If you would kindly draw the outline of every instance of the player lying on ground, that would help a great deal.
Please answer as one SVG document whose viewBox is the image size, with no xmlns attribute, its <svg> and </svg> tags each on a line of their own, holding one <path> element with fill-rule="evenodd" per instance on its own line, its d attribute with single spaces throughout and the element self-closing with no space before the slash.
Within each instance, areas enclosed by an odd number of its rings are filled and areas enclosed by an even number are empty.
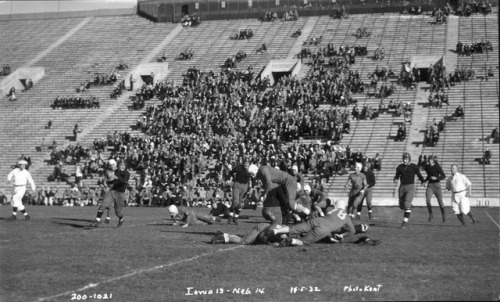
<svg viewBox="0 0 500 302">
<path fill-rule="evenodd" d="M 280 242 L 280 246 L 288 246 L 292 245 L 296 246 L 307 245 L 318 242 L 326 238 L 333 242 L 340 241 L 348 243 L 361 243 L 365 244 L 376 245 L 381 242 L 377 240 L 372 240 L 365 236 L 358 238 L 355 237 L 356 230 L 350 218 L 345 211 L 346 205 L 344 201 L 340 200 L 336 202 L 336 208 L 326 212 L 324 217 L 320 217 L 309 220 L 300 224 L 289 227 L 287 225 L 273 230 L 273 234 L 289 234 L 292 236 L 302 236 L 301 239 L 288 237 Z M 335 235 L 331 234 L 342 230 L 343 229 L 347 230 L 340 235 Z"/>
<path fill-rule="evenodd" d="M 228 219 L 231 217 L 229 213 L 230 213 L 230 206 L 231 205 L 226 202 L 218 201 L 213 201 L 211 205 L 210 215 L 216 217 L 218 217 L 222 219 Z M 245 215 L 240 215 L 236 218 L 241 219 L 249 219 L 249 216 Z"/>
<path fill-rule="evenodd" d="M 182 206 L 178 207 L 174 205 L 170 205 L 168 209 L 172 219 L 174 221 L 173 225 L 178 225 L 178 221 L 181 221 L 183 223 L 182 227 L 187 227 L 191 224 L 195 224 L 202 225 L 212 224 L 216 221 L 219 222 L 221 221 L 220 217 L 214 217 L 209 214 L 202 211 L 202 209 Z"/>
<path fill-rule="evenodd" d="M 280 225 L 276 225 L 268 223 L 260 223 L 253 228 L 250 232 L 242 236 L 235 235 L 219 232 L 211 240 L 212 244 L 224 243 L 239 244 L 247 245 L 256 244 L 277 244 L 287 236 L 283 235 L 277 235 L 272 232 L 277 227 L 281 227 Z"/>
</svg>

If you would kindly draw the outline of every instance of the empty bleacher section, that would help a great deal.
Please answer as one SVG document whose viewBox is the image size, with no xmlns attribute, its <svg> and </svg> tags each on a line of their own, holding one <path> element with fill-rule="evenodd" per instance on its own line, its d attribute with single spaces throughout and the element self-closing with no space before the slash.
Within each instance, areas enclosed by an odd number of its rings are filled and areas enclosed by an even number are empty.
<svg viewBox="0 0 500 302">
<path fill-rule="evenodd" d="M 67 145 L 76 122 L 83 129 L 87 129 L 77 141 L 88 147 L 94 139 L 104 139 L 109 132 L 130 132 L 134 135 L 145 135 L 131 129 L 142 112 L 127 110 L 131 103 L 126 94 L 121 100 L 110 100 L 109 95 L 113 88 L 109 86 L 93 87 L 84 94 L 100 97 L 101 109 L 52 110 L 49 106 L 58 95 L 73 95 L 80 82 L 97 72 L 107 72 L 117 65 L 122 58 L 130 68 L 119 73 L 122 79 L 148 55 L 153 55 L 151 62 L 155 62 L 165 53 L 169 73 L 165 80 L 180 85 L 189 67 L 195 66 L 202 71 L 212 70 L 217 73 L 227 58 L 242 50 L 249 56 L 236 66 L 239 71 L 252 66 L 257 73 L 272 59 L 289 57 L 296 40 L 290 36 L 298 29 L 313 25 L 309 37 L 323 37 L 320 45 L 310 47 L 313 51 L 330 43 L 334 45 L 367 46 L 368 56 L 358 57 L 350 69 L 359 73 L 364 84 L 370 83 L 368 77 L 378 66 L 394 70 L 395 76 L 387 79 L 387 84 L 396 84 L 397 92 L 385 99 L 386 104 L 391 100 L 410 104 L 414 115 L 430 123 L 434 117 L 449 116 L 459 103 L 465 106 L 465 119 L 449 122 L 437 145 L 433 147 L 421 146 L 423 154 L 436 154 L 448 174 L 450 163 L 458 163 L 462 170 L 473 181 L 475 194 L 488 197 L 499 197 L 498 180 L 498 144 L 488 144 L 494 156 L 490 165 L 480 165 L 475 159 L 481 157 L 485 142 L 478 140 L 487 135 L 498 125 L 498 19 L 497 15 L 479 16 L 459 19 L 459 39 L 470 42 L 477 37 L 492 40 L 494 51 L 487 54 L 476 54 L 469 57 L 458 57 L 458 65 L 474 66 L 477 79 L 452 87 L 449 91 L 450 107 L 423 109 L 423 105 L 416 102 L 417 92 L 426 89 L 427 84 L 423 83 L 413 90 L 397 84 L 402 65 L 416 55 L 442 55 L 447 52 L 446 25 L 434 25 L 430 16 L 414 16 L 394 14 L 372 14 L 368 15 L 352 15 L 346 19 L 334 19 L 327 16 L 315 17 L 301 17 L 297 22 L 260 22 L 256 20 L 228 20 L 205 21 L 202 26 L 182 29 L 170 42 L 153 52 L 174 28 L 175 24 L 155 24 L 135 16 L 119 17 L 93 17 L 70 37 L 38 60 L 34 66 L 45 66 L 46 76 L 30 91 L 18 94 L 18 101 L 10 103 L 4 100 L 0 106 L 2 117 L 0 123 L 1 159 L 0 175 L 5 175 L 21 154 L 29 154 L 34 162 L 32 170 L 39 186 L 55 185 L 46 179 L 54 168 L 44 163 L 50 152 L 34 152 L 43 140 L 47 146 L 55 141 L 60 145 Z M 411 122 L 405 121 L 404 116 L 386 113 L 373 119 L 357 120 L 351 118 L 351 132 L 344 135 L 340 144 L 350 146 L 353 151 L 359 150 L 371 158 L 378 152 L 382 159 L 382 170 L 376 173 L 377 178 L 376 197 L 392 196 L 395 167 L 401 162 L 401 155 L 423 133 L 414 133 Z M 12 24 L 19 21 L 0 22 L 0 31 L 7 32 L 12 29 L 19 36 L 28 36 L 23 45 L 26 52 L 21 52 L 9 42 L 15 34 L 0 43 L 0 52 L 8 54 L 5 62 L 15 69 L 24 65 L 80 23 L 84 19 L 58 19 Z M 348 196 L 342 189 L 348 175 L 334 175 L 325 186 L 330 196 L 335 198 Z M 359 106 L 378 108 L 381 99 L 365 92 L 353 94 Z M 252 28 L 254 35 L 252 39 L 234 40 L 228 38 L 241 28 Z M 392 138 L 401 124 L 405 124 L 408 132 L 404 142 L 395 142 Z M 495 66 L 495 76 L 486 81 L 479 78 L 485 66 Z M 367 27 L 372 34 L 359 40 L 354 35 L 359 27 Z M 29 36 L 42 24 L 51 27 L 55 31 Z M 195 55 L 189 60 L 176 60 L 185 49 L 192 49 Z M 383 46 L 386 56 L 381 60 L 374 60 L 373 53 Z M 268 52 L 259 53 L 255 52 L 265 42 Z M 310 67 L 304 64 L 300 76 L 306 76 Z M 43 129 L 49 118 L 53 121 L 52 129 Z M 314 142 L 317 138 L 301 138 L 300 143 Z M 422 198 L 424 190 L 419 188 L 416 195 Z M 159 104 L 155 97 L 146 104 Z M 322 109 L 330 109 L 330 104 L 321 104 Z M 0 187 L 6 191 L 7 185 L 2 181 Z M 93 184 L 96 180 L 88 180 L 85 184 Z M 346 110 L 351 111 L 353 105 L 349 105 Z M 316 175 L 310 173 L 309 180 Z M 60 22 L 67 26 L 59 27 Z"/>
<path fill-rule="evenodd" d="M 87 80 L 97 73 L 108 73 L 122 60 L 127 63 L 130 69 L 134 68 L 144 55 L 150 52 L 175 26 L 174 24 L 164 24 L 159 26 L 136 16 L 102 17 L 93 18 L 64 42 L 36 62 L 35 66 L 45 66 L 46 77 L 28 92 L 18 93 L 18 101 L 10 103 L 3 99 L 2 114 L 2 130 L 1 134 L 3 163 L 1 173 L 5 174 L 21 153 L 30 154 L 34 162 L 42 166 L 42 160 L 48 153 L 35 153 L 35 148 L 43 142 L 48 145 L 55 141 L 61 146 L 67 143 L 76 122 L 83 129 L 91 127 L 101 115 L 118 101 L 109 99 L 113 86 L 101 86 L 93 87 L 83 94 L 96 96 L 100 99 L 101 109 L 83 109 L 53 110 L 50 106 L 57 96 L 76 95 L 75 90 L 83 80 Z M 51 46 L 55 39 L 50 37 L 48 42 L 44 42 L 44 35 L 41 35 L 40 42 L 34 37 L 25 41 L 25 49 L 30 51 L 32 43 L 37 50 L 38 44 Z M 43 167 L 41 174 L 35 173 L 36 181 L 43 183 L 47 176 L 48 167 Z M 20 57 L 27 61 L 38 54 L 34 52 L 27 55 L 20 53 Z M 53 122 L 52 130 L 43 129 L 50 118 Z M 51 20 L 53 28 L 65 20 Z M 34 27 L 25 29 L 28 33 L 32 30 L 36 30 L 37 24 L 33 23 Z M 118 71 L 122 79 L 128 71 Z M 122 124 L 123 130 L 130 128 L 130 124 Z M 1 47 L 10 47 L 10 43 L 3 43 Z M 67 32 L 60 32 L 61 37 Z"/>
<path fill-rule="evenodd" d="M 456 163 L 473 183 L 475 194 L 479 196 L 494 197 L 499 195 L 499 182 L 498 163 L 499 145 L 490 143 L 486 138 L 499 123 L 499 111 L 498 107 L 499 101 L 498 44 L 498 19 L 494 16 L 475 16 L 459 19 L 459 41 L 470 44 L 474 42 L 479 42 L 489 40 L 493 46 L 493 51 L 463 56 L 459 55 L 457 59 L 457 67 L 473 68 L 475 72 L 475 79 L 452 87 L 448 92 L 450 105 L 437 108 L 430 109 L 428 121 L 429 125 L 435 118 L 438 122 L 443 116 L 451 116 L 458 105 L 462 104 L 465 111 L 465 118 L 446 123 L 446 130 L 435 147 L 424 147 L 423 153 L 429 155 L 433 154 L 438 156 L 445 168 L 445 172 L 449 172 L 449 166 Z M 490 165 L 482 165 L 482 158 L 485 148 L 489 148 L 493 154 Z M 488 78 L 487 71 L 491 67 L 495 76 Z"/>
</svg>

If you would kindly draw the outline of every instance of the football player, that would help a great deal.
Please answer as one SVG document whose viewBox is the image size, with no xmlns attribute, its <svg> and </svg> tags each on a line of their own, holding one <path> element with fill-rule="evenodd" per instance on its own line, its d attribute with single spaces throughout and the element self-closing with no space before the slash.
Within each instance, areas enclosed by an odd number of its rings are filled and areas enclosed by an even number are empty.
<svg viewBox="0 0 500 302">
<path fill-rule="evenodd" d="M 287 173 L 275 168 L 266 165 L 259 167 L 253 164 L 248 167 L 248 171 L 253 178 L 257 178 L 261 180 L 264 188 L 263 199 L 265 200 L 269 192 L 276 187 L 272 184 L 276 184 L 280 186 L 285 194 L 287 211 L 290 212 L 294 210 L 308 214 L 307 209 L 303 207 L 295 201 L 297 189 L 297 182 L 293 176 Z"/>
<path fill-rule="evenodd" d="M 362 200 L 366 189 L 368 188 L 367 180 L 365 175 L 361 173 L 362 167 L 362 163 L 356 161 L 355 168 L 355 172 L 350 175 L 344 187 L 346 189 L 351 182 L 351 188 L 349 193 L 348 206 L 347 213 L 354 219 L 356 218 L 355 211 Z"/>
<path fill-rule="evenodd" d="M 399 205 L 400 209 L 404 211 L 404 216 L 403 221 L 400 228 L 404 229 L 407 225 L 411 213 L 412 201 L 413 201 L 416 189 L 415 184 L 415 175 L 419 178 L 420 182 L 425 186 L 425 180 L 421 174 L 419 168 L 416 164 L 410 163 L 411 157 L 409 153 L 405 152 L 402 157 L 403 163 L 397 167 L 396 172 L 394 179 L 394 183 L 396 186 L 400 183 L 399 190 Z"/>
<path fill-rule="evenodd" d="M 327 197 L 326 193 L 318 189 L 312 188 L 309 184 L 305 184 L 303 189 L 306 194 L 311 198 L 311 203 L 312 201 L 311 208 L 312 212 L 311 216 L 314 218 L 319 217 L 323 217 L 324 213 L 323 209 L 327 207 L 329 203 L 329 199 L 327 199 Z"/>
<path fill-rule="evenodd" d="M 173 225 L 177 227 L 179 219 L 183 224 L 182 227 L 187 227 L 191 224 L 196 224 L 203 225 L 212 224 L 216 221 L 220 223 L 221 219 L 220 217 L 215 217 L 201 211 L 201 209 L 197 208 L 182 206 L 178 207 L 174 205 L 170 205 L 168 209 L 171 217 L 174 222 Z"/>
<path fill-rule="evenodd" d="M 109 209 L 114 205 L 115 214 L 119 219 L 117 227 L 121 227 L 124 222 L 124 215 L 122 214 L 122 210 L 126 202 L 125 190 L 127 189 L 130 176 L 130 173 L 126 169 L 126 164 L 122 160 L 118 165 L 115 160 L 111 159 L 108 163 L 110 168 L 107 172 L 108 185 L 110 188 L 105 195 L 96 215 L 95 222 L 91 224 L 91 227 L 100 227 L 101 218 L 104 213 L 104 209 L 108 209 L 108 217 L 109 215 Z"/>
<path fill-rule="evenodd" d="M 377 240 L 371 240 L 366 236 L 359 238 L 354 237 L 356 230 L 345 210 L 346 205 L 344 201 L 340 200 L 336 202 L 336 208 L 331 210 L 327 211 L 324 217 L 318 217 L 291 227 L 285 226 L 274 229 L 273 233 L 277 235 L 279 234 L 302 235 L 301 239 L 291 238 L 288 237 L 280 241 L 279 246 L 296 246 L 309 245 L 320 241 L 324 239 L 328 239 L 333 242 L 337 242 L 341 240 L 344 242 L 361 243 L 365 244 L 376 245 L 381 242 Z M 345 227 L 346 231 L 333 237 L 332 233 L 342 231 Z"/>
<path fill-rule="evenodd" d="M 214 244 L 224 243 L 235 244 L 249 245 L 254 244 L 271 244 L 278 245 L 279 241 L 283 240 L 282 235 L 277 235 L 272 231 L 276 228 L 282 226 L 268 223 L 261 223 L 256 226 L 248 233 L 243 236 L 234 235 L 226 233 L 219 232 L 211 239 L 211 243 Z"/>
<path fill-rule="evenodd" d="M 228 173 L 233 177 L 234 176 L 233 182 L 232 197 L 232 203 L 229 209 L 229 215 L 228 224 L 234 223 L 236 225 L 238 224 L 238 220 L 239 214 L 244 205 L 245 196 L 248 192 L 250 179 L 250 175 L 248 171 L 249 162 L 246 159 L 243 164 L 238 165 Z"/>
</svg>

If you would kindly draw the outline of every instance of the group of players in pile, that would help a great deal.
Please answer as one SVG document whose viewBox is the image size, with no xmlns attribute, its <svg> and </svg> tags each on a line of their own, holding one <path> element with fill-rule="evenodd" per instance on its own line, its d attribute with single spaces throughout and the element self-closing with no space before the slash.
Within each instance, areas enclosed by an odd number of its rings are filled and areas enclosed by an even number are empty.
<svg viewBox="0 0 500 302">
<path fill-rule="evenodd" d="M 263 205 L 262 216 L 270 222 L 259 224 L 243 236 L 235 235 L 219 232 L 211 239 L 211 243 L 262 244 L 270 244 L 281 247 L 307 245 L 322 241 L 331 242 L 347 242 L 365 245 L 379 245 L 381 240 L 372 239 L 365 235 L 355 236 L 368 230 L 368 225 L 362 224 L 354 225 L 354 221 L 359 220 L 363 199 L 367 199 L 369 220 L 372 220 L 371 201 L 372 190 L 375 183 L 375 177 L 369 165 L 364 166 L 360 163 L 355 163 L 355 172 L 350 175 L 345 186 L 351 185 L 347 204 L 342 200 L 332 201 L 326 198 L 326 194 L 303 183 L 303 178 L 294 168 L 291 174 L 269 166 L 261 166 L 245 163 L 234 168 L 231 172 L 234 176 L 233 187 L 233 202 L 229 210 L 229 223 L 237 223 L 250 178 L 260 180 L 263 190 Z M 426 189 L 426 201 L 429 214 L 429 223 L 433 220 L 431 201 L 432 196 L 436 196 L 440 207 L 443 223 L 446 218 L 440 181 L 446 179 L 446 175 L 435 159 L 431 158 L 425 168 L 427 176 L 424 180 L 418 166 L 410 162 L 412 157 L 407 153 L 403 153 L 403 163 L 397 167 L 394 181 L 399 187 L 398 193 L 399 207 L 405 212 L 401 228 L 406 228 L 410 217 L 415 190 L 415 176 Z M 465 227 L 465 215 L 469 216 L 473 223 L 477 223 L 471 212 L 468 198 L 471 194 L 471 183 L 463 174 L 459 173 L 457 165 L 451 165 L 452 176 L 448 177 L 445 188 L 452 192 L 452 209 L 460 221 Z M 194 224 L 211 224 L 216 221 L 222 221 L 216 208 L 208 215 L 195 208 L 178 207 L 171 204 L 169 211 L 175 226 L 181 221 L 184 227 Z M 292 216 L 296 217 L 296 224 L 288 225 Z"/>
<path fill-rule="evenodd" d="M 199 208 L 170 205 L 168 209 L 175 226 L 181 224 L 183 228 L 193 224 L 206 225 L 221 221 L 221 217 L 227 216 L 229 224 L 238 224 L 238 219 L 245 218 L 239 215 L 245 203 L 245 197 L 252 179 L 261 181 L 263 191 L 260 199 L 263 203 L 262 215 L 268 222 L 258 224 L 250 232 L 243 236 L 233 235 L 219 232 L 212 238 L 211 243 L 264 244 L 271 244 L 275 246 L 306 245 L 322 241 L 331 242 L 350 242 L 365 245 L 378 245 L 381 241 L 372 239 L 365 235 L 357 236 L 353 235 L 366 232 L 369 227 L 365 224 L 354 225 L 353 221 L 359 219 L 360 209 L 358 209 L 358 216 L 354 215 L 361 197 L 365 196 L 364 191 L 369 189 L 365 177 L 361 173 L 362 167 L 361 163 L 356 164 L 356 171 L 349 179 L 348 183 L 352 184 L 351 192 L 348 204 L 341 200 L 334 202 L 327 198 L 325 193 L 304 183 L 304 179 L 295 165 L 292 169 L 291 174 L 267 165 L 259 166 L 246 162 L 235 167 L 231 172 L 233 179 L 232 203 L 227 211 L 226 206 L 221 203 L 211 205 L 213 209 L 209 214 Z M 365 179 L 363 183 L 358 183 L 358 177 Z M 369 218 L 372 214 L 370 201 L 369 206 Z M 294 219 L 295 224 L 287 226 Z M 372 178 L 374 182 L 373 172 L 369 171 Z"/>
</svg>

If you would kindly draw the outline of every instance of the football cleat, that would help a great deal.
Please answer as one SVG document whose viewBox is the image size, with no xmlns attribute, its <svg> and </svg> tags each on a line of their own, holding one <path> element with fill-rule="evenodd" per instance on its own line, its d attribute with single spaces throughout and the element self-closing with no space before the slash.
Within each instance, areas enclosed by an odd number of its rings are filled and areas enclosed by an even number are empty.
<svg viewBox="0 0 500 302">
<path fill-rule="evenodd" d="M 238 222 L 237 217 L 233 217 L 233 223 L 236 225 L 238 225 Z"/>
<path fill-rule="evenodd" d="M 433 219 L 433 214 L 431 214 L 433 213 L 429 214 L 428 222 L 431 222 Z"/>
<path fill-rule="evenodd" d="M 364 241 L 358 243 L 361 245 L 368 246 L 373 246 L 378 245 L 382 242 L 380 240 L 372 239 L 371 239 L 367 237 Z"/>
<path fill-rule="evenodd" d="M 124 222 L 124 218 L 120 219 L 117 225 L 117 227 L 121 227 L 122 226 Z"/>
<path fill-rule="evenodd" d="M 369 237 L 367 236 L 363 236 L 361 237 L 354 243 L 359 244 L 365 242 L 369 240 Z"/>
<path fill-rule="evenodd" d="M 105 219 L 104 223 L 107 224 L 111 223 L 110 222 L 110 219 Z"/>
<path fill-rule="evenodd" d="M 16 215 L 11 215 L 11 217 L 7 218 L 7 221 L 15 221 L 17 219 Z"/>
<path fill-rule="evenodd" d="M 90 227 L 95 228 L 101 227 L 100 226 L 100 222 L 96 221 L 96 222 L 90 224 Z"/>
<path fill-rule="evenodd" d="M 400 227 L 402 229 L 406 228 L 407 224 L 407 222 L 404 222 L 404 220 Z"/>
<path fill-rule="evenodd" d="M 30 216 L 28 214 L 24 216 L 25 220 L 30 220 Z"/>
</svg>

